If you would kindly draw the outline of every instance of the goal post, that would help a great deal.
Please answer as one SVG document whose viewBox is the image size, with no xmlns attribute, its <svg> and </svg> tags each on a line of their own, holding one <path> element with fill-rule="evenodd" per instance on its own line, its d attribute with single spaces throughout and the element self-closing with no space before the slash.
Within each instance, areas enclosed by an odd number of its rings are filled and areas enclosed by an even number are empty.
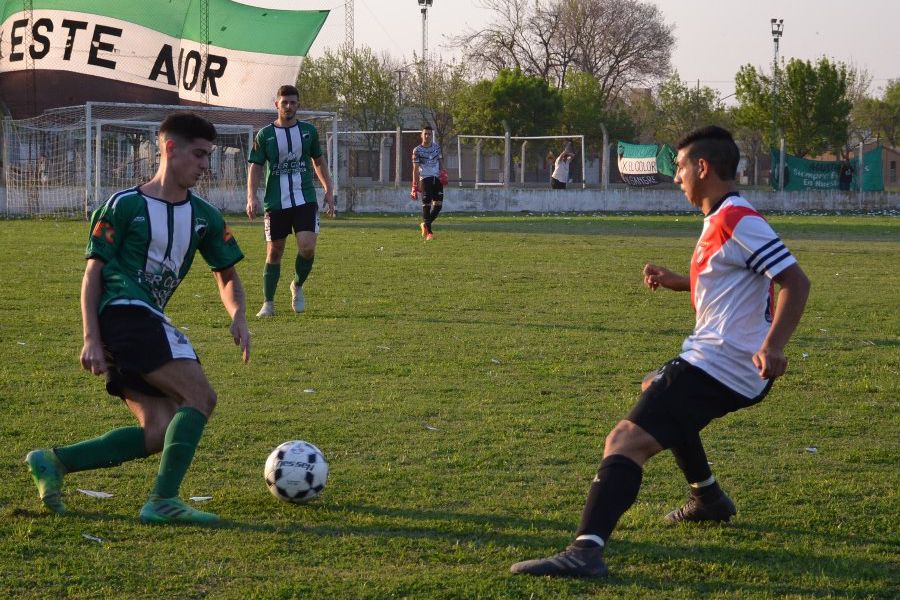
<svg viewBox="0 0 900 600">
<path fill-rule="evenodd" d="M 52 109 L 36 117 L 19 120 L 5 119 L 2 124 L 3 142 L 2 154 L 7 216 L 57 215 L 86 217 L 115 191 L 139 184 L 153 176 L 159 163 L 156 137 L 160 123 L 169 115 L 176 112 L 191 112 L 203 116 L 216 127 L 217 135 L 209 170 L 194 187 L 198 194 L 223 211 L 244 212 L 247 180 L 247 160 L 256 132 L 273 121 L 276 115 L 273 110 L 218 107 L 93 102 L 85 105 Z M 319 132 L 320 141 L 329 160 L 334 192 L 337 199 L 339 180 L 336 146 L 328 145 L 337 127 L 338 113 L 321 111 L 297 111 L 298 119 L 312 123 Z"/>
</svg>

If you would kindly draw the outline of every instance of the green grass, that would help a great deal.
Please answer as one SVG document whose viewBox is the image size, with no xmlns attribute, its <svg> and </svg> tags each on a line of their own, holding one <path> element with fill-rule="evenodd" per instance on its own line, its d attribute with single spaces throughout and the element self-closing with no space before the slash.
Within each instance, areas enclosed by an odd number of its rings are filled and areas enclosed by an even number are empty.
<svg viewBox="0 0 900 600">
<path fill-rule="evenodd" d="M 668 453 L 648 462 L 638 502 L 622 519 L 607 551 L 611 579 L 601 582 L 511 576 L 510 563 L 555 552 L 569 542 L 601 454 L 604 435 L 635 401 L 641 376 L 676 354 L 693 321 L 688 295 L 642 289 L 639 269 L 649 260 L 684 271 L 701 226 L 700 216 L 441 216 L 433 243 L 422 243 L 414 216 L 325 219 L 303 317 L 290 314 L 287 277 L 280 286 L 276 318 L 262 322 L 251 317 L 252 363 L 244 366 L 227 333 L 229 323 L 201 258 L 167 310 L 192 340 L 220 399 L 183 488 L 184 495 L 212 495 L 204 507 L 228 520 L 219 528 L 141 526 L 136 519 L 158 465 L 154 459 L 68 476 L 69 517 L 43 513 L 22 459 L 34 447 L 71 443 L 133 422 L 120 402 L 105 395 L 103 380 L 80 371 L 81 330 L 79 296 L 86 223 L 53 221 L 0 221 L 0 493 L 0 597 L 5 598 L 772 598 L 893 598 L 900 594 L 900 410 L 900 222 L 897 217 L 774 216 L 770 219 L 814 282 L 807 313 L 788 349 L 789 371 L 763 404 L 712 423 L 703 434 L 714 470 L 738 506 L 738 517 L 728 527 L 663 527 L 660 516 L 684 500 L 685 484 Z M 301 507 L 275 501 L 263 484 L 263 460 L 278 442 L 300 438 L 321 446 L 332 468 L 323 499 Z M 261 301 L 262 230 L 231 217 L 247 259 L 239 265 L 254 315 Z M 102 501 L 78 493 L 75 488 L 108 491 L 114 497 Z"/>
</svg>

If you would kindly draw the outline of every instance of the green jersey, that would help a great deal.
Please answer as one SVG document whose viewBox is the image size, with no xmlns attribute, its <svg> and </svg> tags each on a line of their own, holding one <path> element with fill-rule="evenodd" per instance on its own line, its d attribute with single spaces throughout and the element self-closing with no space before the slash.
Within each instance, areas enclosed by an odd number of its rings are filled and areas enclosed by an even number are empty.
<svg viewBox="0 0 900 600">
<path fill-rule="evenodd" d="M 317 199 L 313 183 L 313 167 L 311 159 L 317 159 L 322 156 L 318 133 L 315 127 L 307 122 L 299 121 L 292 126 L 285 128 L 270 124 L 260 130 L 257 134 L 247 162 L 266 166 L 265 183 L 264 211 L 275 211 L 289 208 L 307 203 L 316 203 Z"/>
<path fill-rule="evenodd" d="M 218 209 L 189 191 L 186 199 L 174 204 L 145 195 L 137 187 L 116 193 L 93 213 L 86 257 L 104 261 L 102 272 L 103 289 L 99 309 L 101 313 L 109 304 L 138 304 L 162 315 L 166 304 L 187 273 L 198 249 L 212 270 L 222 270 L 232 266 L 244 257 Z"/>
</svg>

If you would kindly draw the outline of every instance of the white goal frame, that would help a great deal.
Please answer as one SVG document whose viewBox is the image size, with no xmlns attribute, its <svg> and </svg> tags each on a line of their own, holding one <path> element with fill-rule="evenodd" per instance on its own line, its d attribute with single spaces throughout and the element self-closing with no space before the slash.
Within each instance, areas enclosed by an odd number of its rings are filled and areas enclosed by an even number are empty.
<svg viewBox="0 0 900 600">
<path fill-rule="evenodd" d="M 512 136 L 508 134 L 504 135 L 473 135 L 465 134 L 457 136 L 458 185 L 462 188 L 462 139 L 466 138 L 479 140 L 476 145 L 475 187 L 509 187 L 510 177 L 511 141 L 522 141 L 521 152 L 522 158 L 521 175 L 522 181 L 519 182 L 524 184 L 524 176 L 525 152 L 528 141 L 533 140 L 561 139 L 566 140 L 579 139 L 581 147 L 581 169 L 582 179 L 581 183 L 582 189 L 586 189 L 586 168 L 585 135 L 543 136 Z M 485 139 L 504 140 L 504 182 L 487 182 L 479 181 L 480 167 L 480 141 Z"/>
</svg>

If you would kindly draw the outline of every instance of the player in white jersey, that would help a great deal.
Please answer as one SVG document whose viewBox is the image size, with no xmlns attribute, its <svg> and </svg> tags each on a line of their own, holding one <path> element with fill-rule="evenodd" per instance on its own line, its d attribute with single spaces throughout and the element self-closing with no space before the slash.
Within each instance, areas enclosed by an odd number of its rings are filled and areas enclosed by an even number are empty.
<svg viewBox="0 0 900 600">
<path fill-rule="evenodd" d="M 440 145 L 433 141 L 433 129 L 429 126 L 424 126 L 421 132 L 421 139 L 422 143 L 413 150 L 412 157 L 413 165 L 411 197 L 414 201 L 422 193 L 422 210 L 423 220 L 420 225 L 421 234 L 427 242 L 433 239 L 432 223 L 436 219 L 442 208 L 443 196 L 443 188 L 448 182 L 448 176 L 443 166 L 443 159 Z"/>
<path fill-rule="evenodd" d="M 671 450 L 691 489 L 687 504 L 665 515 L 666 522 L 704 521 L 727 522 L 736 512 L 733 502 L 720 488 L 709 467 L 699 433 L 713 419 L 760 402 L 770 390 L 773 380 L 785 373 L 787 362 L 783 351 L 803 313 L 811 285 L 795 259 L 761 215 L 737 193 L 734 180 L 740 152 L 729 132 L 718 127 L 707 127 L 692 132 L 679 142 L 675 178 L 690 203 L 705 213 L 704 227 L 692 258 L 688 277 L 649 263 L 643 269 L 644 283 L 653 291 L 660 286 L 677 291 L 689 291 L 696 314 L 696 328 L 683 344 L 682 353 L 642 381 L 642 396 L 625 419 L 621 420 L 606 437 L 603 461 L 592 483 L 574 542 L 564 551 L 551 557 L 520 562 L 512 565 L 511 572 L 535 575 L 601 577 L 607 574 L 602 552 L 619 518 L 636 501 L 646 460 L 665 449 Z M 773 282 L 781 286 L 775 305 Z"/>
</svg>

